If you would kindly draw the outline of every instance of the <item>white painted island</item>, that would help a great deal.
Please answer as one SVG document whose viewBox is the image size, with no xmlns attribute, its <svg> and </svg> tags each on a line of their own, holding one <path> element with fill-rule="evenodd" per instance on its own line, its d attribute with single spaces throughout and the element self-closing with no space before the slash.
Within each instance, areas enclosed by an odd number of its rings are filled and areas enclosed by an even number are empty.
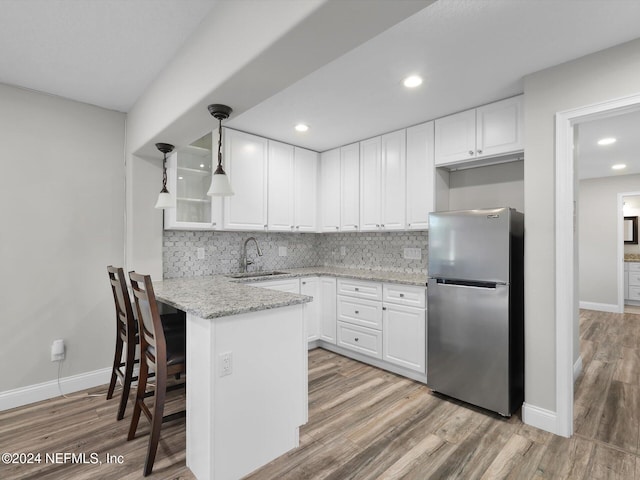
<svg viewBox="0 0 640 480">
<path fill-rule="evenodd" d="M 225 276 L 165 280 L 153 284 L 158 301 L 187 312 L 186 464 L 198 480 L 228 480 L 240 478 L 297 446 L 299 427 L 307 422 L 307 342 L 303 317 L 304 303 L 311 301 L 311 297 L 253 287 L 232 282 Z"/>
</svg>

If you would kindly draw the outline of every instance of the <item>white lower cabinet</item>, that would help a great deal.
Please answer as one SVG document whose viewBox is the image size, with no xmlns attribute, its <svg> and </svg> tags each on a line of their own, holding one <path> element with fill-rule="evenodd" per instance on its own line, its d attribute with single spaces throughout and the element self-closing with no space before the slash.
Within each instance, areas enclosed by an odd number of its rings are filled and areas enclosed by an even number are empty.
<svg viewBox="0 0 640 480">
<path fill-rule="evenodd" d="M 305 321 L 308 342 L 320 339 L 320 321 L 322 313 L 321 286 L 319 277 L 311 277 L 309 278 L 302 278 L 300 281 L 300 293 L 314 298 L 313 302 L 307 303 L 304 306 L 304 312 L 303 314 Z"/>
<path fill-rule="evenodd" d="M 320 302 L 321 306 L 320 313 L 320 340 L 327 343 L 336 344 L 337 327 L 336 320 L 336 314 L 337 310 L 336 303 L 336 279 L 332 277 L 319 277 L 320 289 Z"/>
<path fill-rule="evenodd" d="M 382 358 L 382 335 L 381 331 L 359 326 L 344 322 L 338 320 L 338 346 L 339 346 L 380 359 Z"/>
<path fill-rule="evenodd" d="M 383 309 L 383 353 L 382 357 L 385 361 L 422 373 L 426 373 L 426 309 L 386 303 Z"/>
</svg>

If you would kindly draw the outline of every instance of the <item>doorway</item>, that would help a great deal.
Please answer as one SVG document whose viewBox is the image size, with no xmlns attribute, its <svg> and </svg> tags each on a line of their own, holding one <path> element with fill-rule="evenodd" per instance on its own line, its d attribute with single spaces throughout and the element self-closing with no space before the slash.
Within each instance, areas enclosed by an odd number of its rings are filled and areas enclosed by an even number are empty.
<svg viewBox="0 0 640 480">
<path fill-rule="evenodd" d="M 575 345 L 579 327 L 579 297 L 577 289 L 577 233 L 576 235 L 577 183 L 574 143 L 576 126 L 581 123 L 610 117 L 640 110 L 640 94 L 558 113 L 556 113 L 556 153 L 555 230 L 556 234 L 555 277 L 556 303 L 555 307 L 556 329 L 556 433 L 567 437 L 573 435 L 573 386 L 575 354 Z"/>
</svg>

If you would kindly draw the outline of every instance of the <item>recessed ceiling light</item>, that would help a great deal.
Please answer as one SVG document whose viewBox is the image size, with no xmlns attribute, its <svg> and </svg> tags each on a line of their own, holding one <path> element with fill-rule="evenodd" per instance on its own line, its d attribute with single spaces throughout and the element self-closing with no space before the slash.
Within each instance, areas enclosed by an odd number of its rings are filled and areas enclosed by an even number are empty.
<svg viewBox="0 0 640 480">
<path fill-rule="evenodd" d="M 611 167 L 611 168 L 615 170 L 619 170 L 627 168 L 625 164 L 616 164 Z"/>
<path fill-rule="evenodd" d="M 298 124 L 294 126 L 295 130 L 299 132 L 305 132 L 309 130 L 309 126 L 305 124 L 301 123 Z"/>
<path fill-rule="evenodd" d="M 597 145 L 608 145 L 612 144 L 616 142 L 616 138 L 611 137 L 607 137 L 607 138 L 600 139 L 597 143 L 599 144 Z"/>
<path fill-rule="evenodd" d="M 404 79 L 403 83 L 405 87 L 410 88 L 414 88 L 422 84 L 423 83 L 423 79 L 419 76 L 415 75 L 412 75 Z"/>
<path fill-rule="evenodd" d="M 200 164 L 200 168 L 204 168 L 206 166 L 204 164 Z"/>
<path fill-rule="evenodd" d="M 184 178 L 181 176 L 179 176 L 178 179 L 181 180 Z"/>
</svg>

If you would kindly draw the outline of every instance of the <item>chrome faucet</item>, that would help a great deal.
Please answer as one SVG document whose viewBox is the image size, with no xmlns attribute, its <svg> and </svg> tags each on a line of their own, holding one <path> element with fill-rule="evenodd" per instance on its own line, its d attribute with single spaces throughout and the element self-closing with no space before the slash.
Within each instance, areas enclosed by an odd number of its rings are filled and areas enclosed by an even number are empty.
<svg viewBox="0 0 640 480">
<path fill-rule="evenodd" d="M 249 241 L 253 240 L 256 246 L 257 252 L 259 256 L 262 256 L 263 254 L 257 242 L 256 238 L 252 236 L 246 239 L 244 243 L 243 248 L 241 260 L 241 272 L 246 274 L 248 265 L 254 264 L 254 261 L 247 259 L 247 245 Z"/>
</svg>

